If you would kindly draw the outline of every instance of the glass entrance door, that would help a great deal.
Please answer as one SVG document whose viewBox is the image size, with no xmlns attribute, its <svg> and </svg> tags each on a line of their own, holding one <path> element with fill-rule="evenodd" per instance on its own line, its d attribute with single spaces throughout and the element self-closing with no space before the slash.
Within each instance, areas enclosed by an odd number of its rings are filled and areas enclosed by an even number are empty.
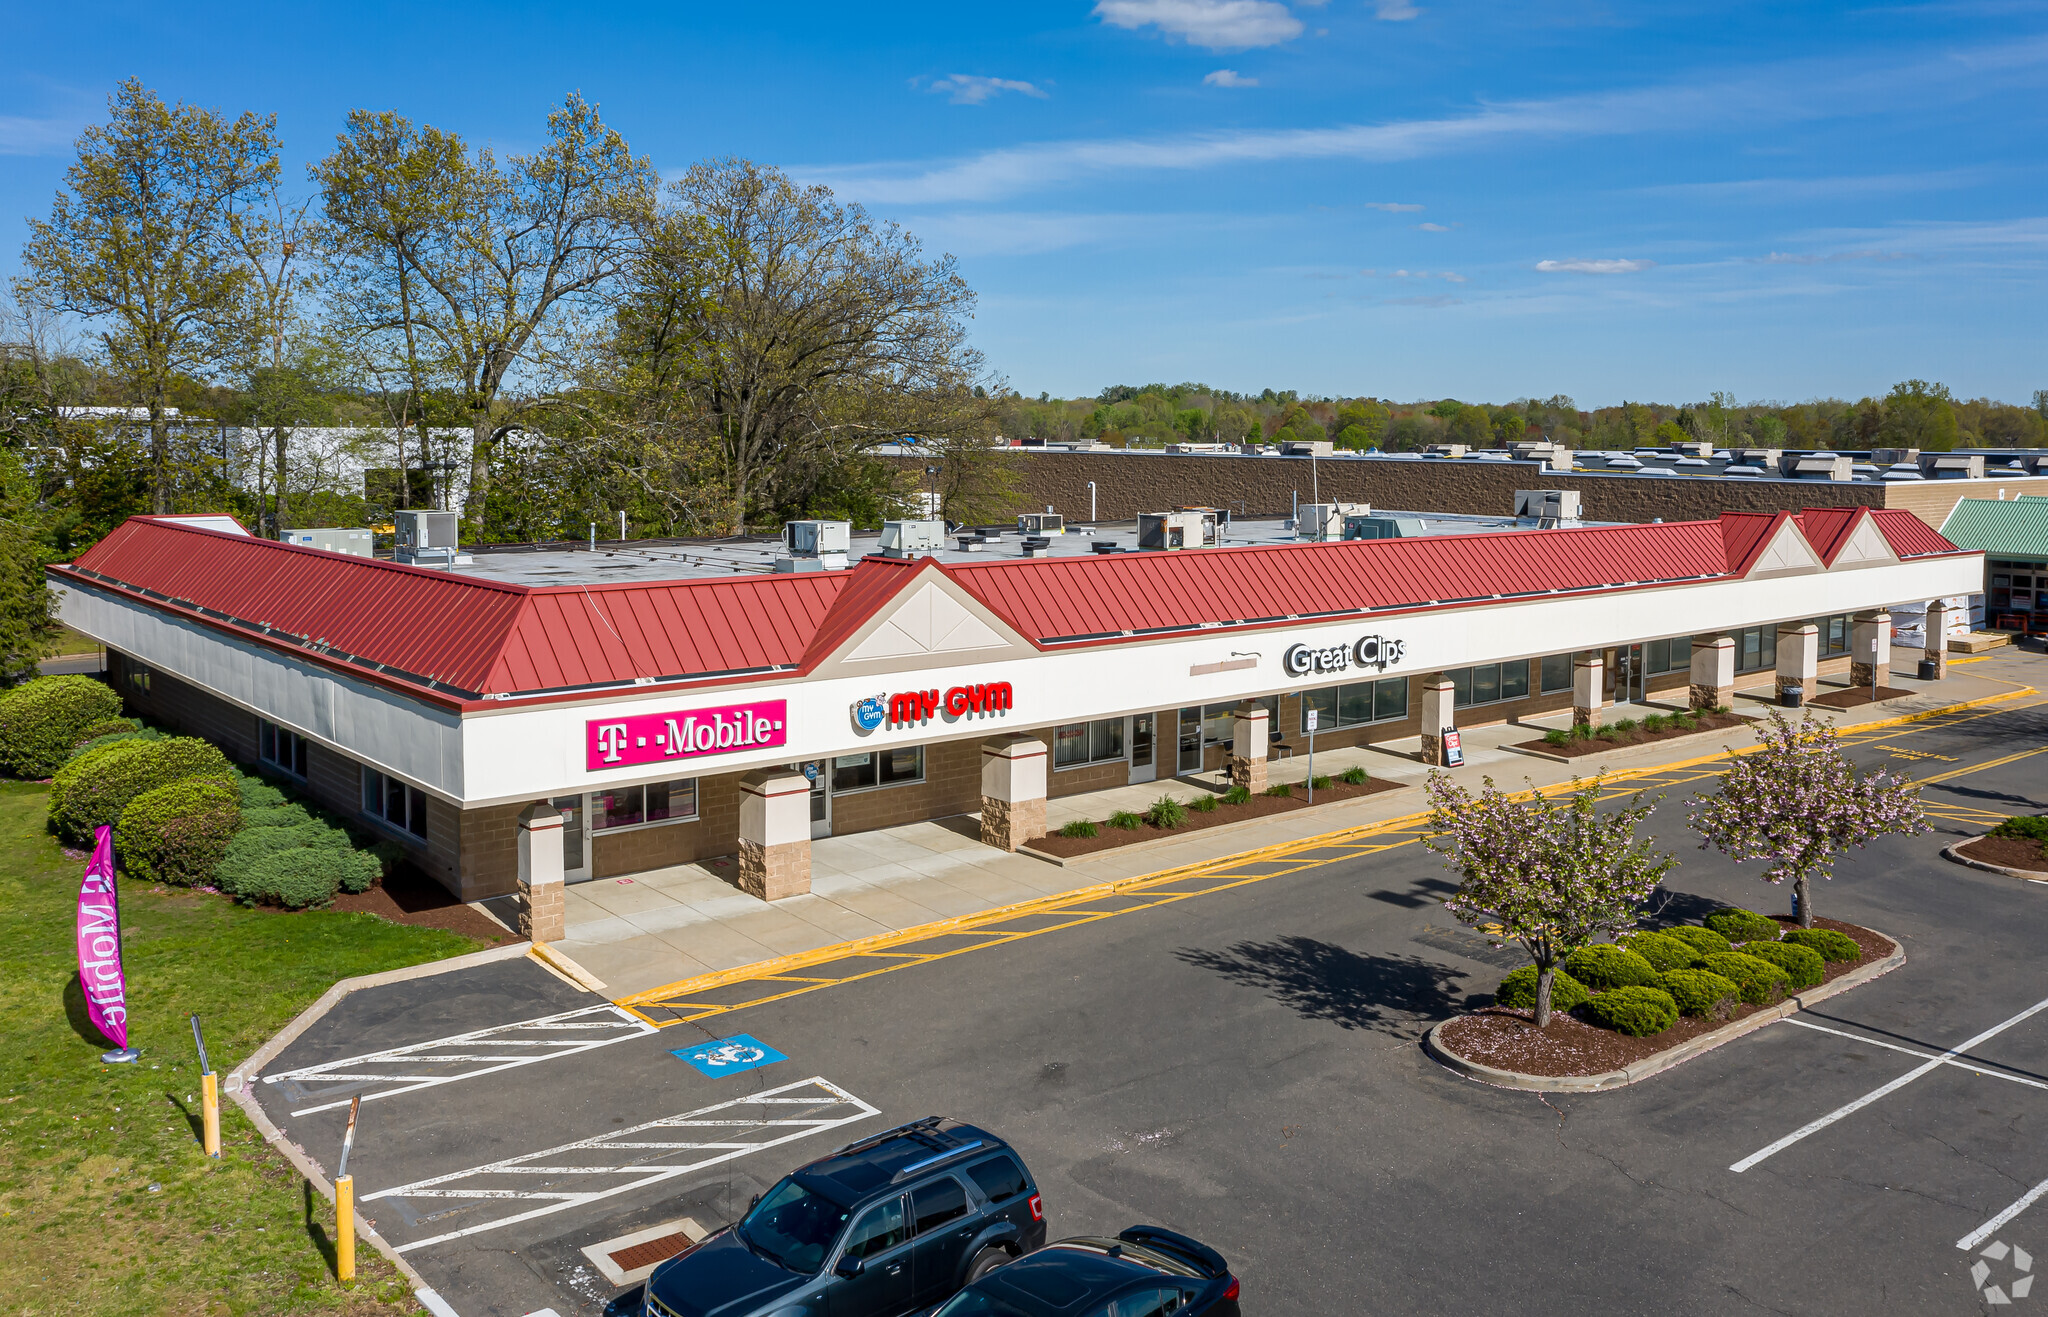
<svg viewBox="0 0 2048 1317">
<path fill-rule="evenodd" d="M 824 759 L 791 763 L 792 770 L 803 773 L 810 781 L 810 804 L 811 836 L 815 839 L 831 836 L 830 795 L 831 761 Z"/>
<path fill-rule="evenodd" d="M 1154 737 L 1154 714 L 1135 714 L 1131 720 L 1131 729 L 1128 741 L 1130 752 L 1129 783 L 1153 782 L 1156 776 Z"/>
<path fill-rule="evenodd" d="M 1618 703 L 1635 703 L 1646 699 L 1646 678 L 1643 645 L 1617 646 L 1614 700 Z"/>
<path fill-rule="evenodd" d="M 1202 711 L 1200 707 L 1182 708 L 1179 717 L 1177 772 L 1183 774 L 1201 772 L 1203 765 L 1203 734 Z"/>
<path fill-rule="evenodd" d="M 566 882 L 588 881 L 593 875 L 589 859 L 589 839 L 586 824 L 585 797 L 579 794 L 551 799 L 550 804 L 560 812 L 563 822 L 564 877 Z"/>
</svg>

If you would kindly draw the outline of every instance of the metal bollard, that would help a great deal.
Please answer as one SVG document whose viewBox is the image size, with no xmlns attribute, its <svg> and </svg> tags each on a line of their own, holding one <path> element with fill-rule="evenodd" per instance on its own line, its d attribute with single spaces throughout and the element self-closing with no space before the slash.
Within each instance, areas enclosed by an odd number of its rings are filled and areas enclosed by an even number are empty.
<svg viewBox="0 0 2048 1317">
<path fill-rule="evenodd" d="M 335 1241 L 337 1278 L 344 1287 L 352 1287 L 355 1271 L 355 1242 L 353 1222 L 353 1177 L 348 1175 L 339 1175 L 335 1182 L 336 1236 Z"/>
<path fill-rule="evenodd" d="M 194 1013 L 189 1017 L 201 1069 L 202 1147 L 206 1156 L 217 1159 L 221 1156 L 218 1087 L 217 1076 L 212 1070 L 204 1042 L 199 1017 Z"/>
</svg>

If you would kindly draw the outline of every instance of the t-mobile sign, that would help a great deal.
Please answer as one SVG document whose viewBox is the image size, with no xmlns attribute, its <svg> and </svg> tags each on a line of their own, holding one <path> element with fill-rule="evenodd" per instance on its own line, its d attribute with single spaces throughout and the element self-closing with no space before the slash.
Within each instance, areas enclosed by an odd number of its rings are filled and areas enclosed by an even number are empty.
<svg viewBox="0 0 2048 1317">
<path fill-rule="evenodd" d="M 587 767 L 589 771 L 682 759 L 743 749 L 780 747 L 786 743 L 786 701 L 774 700 L 693 710 L 681 713 L 645 714 L 586 722 Z"/>
</svg>

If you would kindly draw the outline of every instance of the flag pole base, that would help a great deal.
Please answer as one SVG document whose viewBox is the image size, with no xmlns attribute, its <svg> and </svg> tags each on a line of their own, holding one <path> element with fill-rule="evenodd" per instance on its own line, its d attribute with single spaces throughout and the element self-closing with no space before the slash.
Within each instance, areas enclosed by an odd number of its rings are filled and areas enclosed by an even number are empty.
<svg viewBox="0 0 2048 1317">
<path fill-rule="evenodd" d="M 103 1063 L 112 1064 L 133 1063 L 139 1061 L 140 1053 L 138 1049 L 130 1048 L 123 1048 L 103 1053 L 100 1058 Z"/>
</svg>

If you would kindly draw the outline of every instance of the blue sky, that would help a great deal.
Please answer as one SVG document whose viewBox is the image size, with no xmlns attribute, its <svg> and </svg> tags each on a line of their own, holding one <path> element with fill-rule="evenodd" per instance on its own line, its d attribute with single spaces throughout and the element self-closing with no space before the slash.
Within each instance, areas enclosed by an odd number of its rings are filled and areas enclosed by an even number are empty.
<svg viewBox="0 0 2048 1317">
<path fill-rule="evenodd" d="M 1226 388 L 1495 400 L 1567 392 L 1584 406 L 1636 399 L 1857 397 L 1914 376 L 2017 402 L 2048 385 L 2048 168 L 2042 131 L 2048 75 L 2048 3 L 2014 0 L 1895 4 L 1603 3 L 1586 0 L 1093 0 L 1007 5 L 383 4 L 310 0 L 294 5 L 37 5 L 10 18 L 11 56 L 0 70 L 0 268 L 12 268 L 26 215 L 46 212 L 75 137 L 120 77 L 137 76 L 169 98 L 278 113 L 294 179 L 327 148 L 348 108 L 388 108 L 512 151 L 532 143 L 548 106 L 578 88 L 665 172 L 710 155 L 747 155 L 824 183 L 955 255 L 981 297 L 975 339 L 1018 390 L 1075 396 L 1118 382 L 1197 379 Z"/>
</svg>

